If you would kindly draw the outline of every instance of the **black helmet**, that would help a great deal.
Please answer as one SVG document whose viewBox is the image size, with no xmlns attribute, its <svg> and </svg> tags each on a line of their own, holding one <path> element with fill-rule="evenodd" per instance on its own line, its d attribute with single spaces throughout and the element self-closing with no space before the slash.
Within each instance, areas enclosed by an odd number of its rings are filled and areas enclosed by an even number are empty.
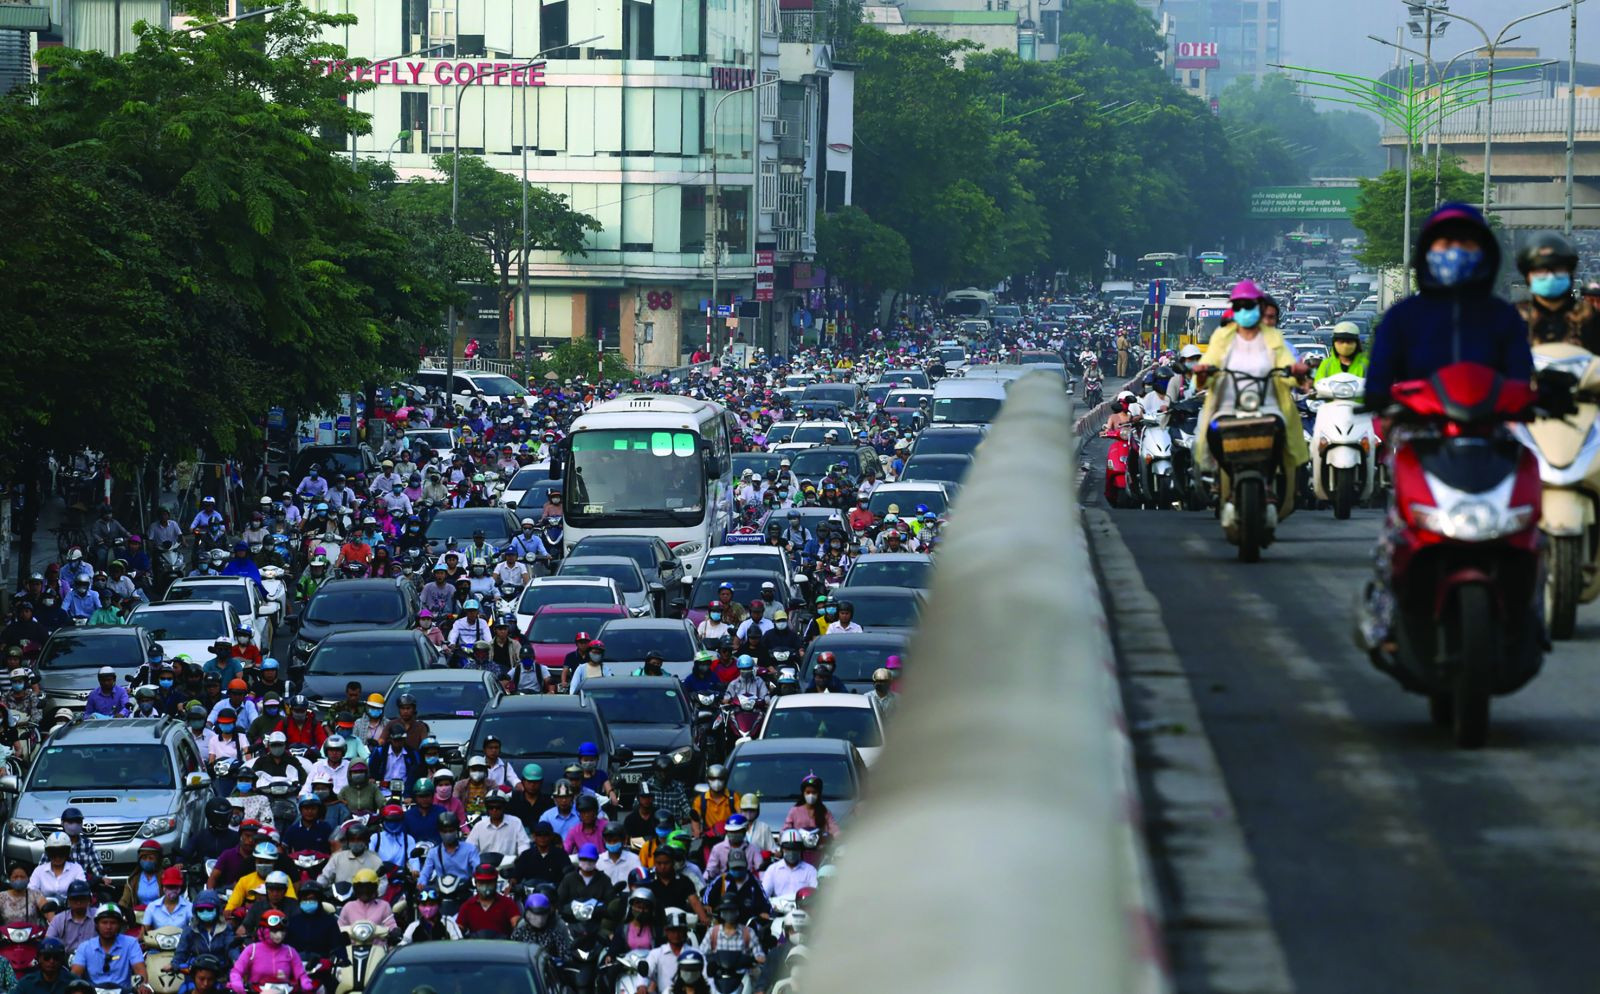
<svg viewBox="0 0 1600 994">
<path fill-rule="evenodd" d="M 1575 273 L 1579 259 L 1578 253 L 1571 241 L 1557 232 L 1547 231 L 1535 234 L 1517 252 L 1517 265 L 1520 273 L 1525 277 L 1534 269 L 1566 270 Z"/>
<path fill-rule="evenodd" d="M 214 798 L 205 805 L 205 815 L 208 821 L 214 824 L 225 824 L 230 823 L 234 809 L 229 802 L 220 798 Z"/>
<path fill-rule="evenodd" d="M 442 831 L 459 829 L 460 824 L 457 816 L 453 811 L 445 810 L 439 813 L 437 818 L 438 828 Z"/>
<path fill-rule="evenodd" d="M 203 970 L 208 970 L 220 976 L 227 974 L 227 969 L 218 956 L 208 953 L 203 953 L 193 960 L 190 968 L 191 974 Z M 67 987 L 70 992 L 73 988 L 71 983 Z M 88 989 L 94 990 L 92 983 Z"/>
</svg>

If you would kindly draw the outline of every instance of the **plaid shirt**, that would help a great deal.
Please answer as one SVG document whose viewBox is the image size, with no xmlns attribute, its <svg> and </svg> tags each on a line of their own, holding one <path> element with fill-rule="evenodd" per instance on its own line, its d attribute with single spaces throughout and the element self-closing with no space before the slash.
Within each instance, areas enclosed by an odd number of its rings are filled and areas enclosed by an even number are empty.
<svg viewBox="0 0 1600 994">
<path fill-rule="evenodd" d="M 81 866 L 87 878 L 92 882 L 98 882 L 104 875 L 104 869 L 95 851 L 94 844 L 87 831 L 83 831 L 73 840 L 72 851 L 72 859 Z"/>
<path fill-rule="evenodd" d="M 755 933 L 748 926 L 740 925 L 732 935 L 725 933 L 720 923 L 713 926 L 702 941 L 701 949 L 708 954 L 721 951 L 749 953 L 753 958 L 763 953 Z"/>
</svg>

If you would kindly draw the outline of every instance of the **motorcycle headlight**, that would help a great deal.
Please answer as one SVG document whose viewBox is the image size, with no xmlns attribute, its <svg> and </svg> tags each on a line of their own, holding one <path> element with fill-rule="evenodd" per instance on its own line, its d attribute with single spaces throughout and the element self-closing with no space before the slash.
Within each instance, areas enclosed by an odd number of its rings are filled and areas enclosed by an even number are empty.
<svg viewBox="0 0 1600 994">
<path fill-rule="evenodd" d="M 1503 512 L 1492 504 L 1482 501 L 1465 501 L 1446 509 L 1415 503 L 1409 509 L 1420 528 L 1455 540 L 1473 542 L 1490 540 L 1524 529 L 1533 518 L 1535 509 L 1531 506 L 1521 506 L 1509 508 Z"/>
<path fill-rule="evenodd" d="M 1349 382 L 1342 382 L 1334 385 L 1332 391 L 1335 398 L 1348 400 L 1354 398 L 1357 394 L 1356 385 Z"/>
<path fill-rule="evenodd" d="M 364 943 L 370 941 L 375 933 L 375 927 L 372 922 L 365 921 L 361 921 L 354 924 L 351 928 L 351 936 L 357 942 Z"/>
<path fill-rule="evenodd" d="M 175 831 L 178 823 L 176 817 L 170 816 L 158 816 L 147 819 L 139 831 L 139 836 L 143 838 L 152 838 L 159 835 Z"/>
<path fill-rule="evenodd" d="M 43 836 L 37 826 L 32 820 L 21 818 L 11 818 L 6 829 L 9 834 L 24 841 L 34 842 L 43 840 Z"/>
<path fill-rule="evenodd" d="M 173 951 L 177 948 L 181 935 L 177 934 L 162 934 L 156 936 L 157 946 L 164 951 Z"/>
<path fill-rule="evenodd" d="M 1260 393 L 1256 391 L 1246 391 L 1240 393 L 1237 399 L 1236 405 L 1239 410 L 1246 412 L 1255 412 L 1260 408 L 1262 399 Z"/>
</svg>

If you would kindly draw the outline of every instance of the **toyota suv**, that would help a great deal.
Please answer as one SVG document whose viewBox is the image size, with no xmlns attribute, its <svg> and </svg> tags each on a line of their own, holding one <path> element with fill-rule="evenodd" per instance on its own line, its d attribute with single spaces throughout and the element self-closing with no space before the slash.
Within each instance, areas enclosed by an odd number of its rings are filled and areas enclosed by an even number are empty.
<svg viewBox="0 0 1600 994">
<path fill-rule="evenodd" d="M 9 864 L 35 865 L 44 860 L 44 839 L 60 828 L 61 813 L 70 806 L 83 810 L 85 829 L 108 876 L 125 877 L 137 866 L 138 848 L 146 839 L 156 839 L 168 855 L 175 855 L 203 824 L 204 803 L 213 796 L 210 778 L 202 771 L 199 753 L 182 723 L 168 719 L 129 718 L 72 723 L 59 728 L 43 743 L 25 777 L 0 776 L 0 794 L 9 795 L 11 814 L 5 825 L 0 850 Z"/>
</svg>

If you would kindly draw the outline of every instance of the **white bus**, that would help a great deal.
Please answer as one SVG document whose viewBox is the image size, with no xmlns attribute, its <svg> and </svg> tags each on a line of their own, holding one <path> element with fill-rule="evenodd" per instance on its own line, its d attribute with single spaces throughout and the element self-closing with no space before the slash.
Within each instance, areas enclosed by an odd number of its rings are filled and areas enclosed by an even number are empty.
<svg viewBox="0 0 1600 994">
<path fill-rule="evenodd" d="M 562 446 L 557 464 L 567 513 L 562 541 L 569 547 L 586 536 L 601 534 L 652 534 L 666 540 L 691 576 L 699 574 L 708 549 L 721 544 L 734 518 L 730 439 L 737 425 L 733 415 L 717 404 L 681 396 L 652 394 L 628 394 L 600 404 L 577 419 Z"/>
</svg>

